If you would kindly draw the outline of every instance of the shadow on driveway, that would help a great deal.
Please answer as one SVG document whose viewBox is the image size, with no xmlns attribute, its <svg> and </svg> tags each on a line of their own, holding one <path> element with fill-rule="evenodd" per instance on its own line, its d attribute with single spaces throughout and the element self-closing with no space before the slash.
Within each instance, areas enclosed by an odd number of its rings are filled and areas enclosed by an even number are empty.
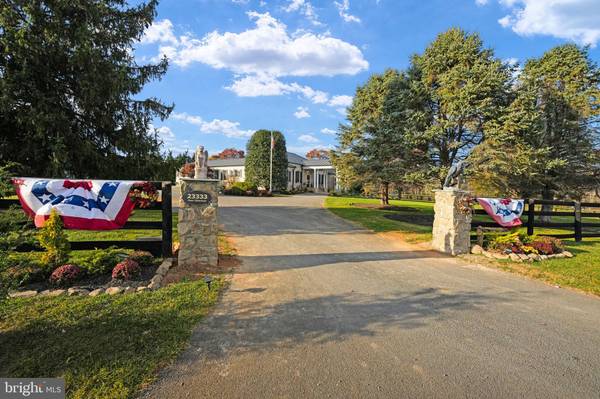
<svg viewBox="0 0 600 399">
<path fill-rule="evenodd" d="M 239 351 L 241 353 L 271 351 L 275 348 L 289 348 L 308 343 L 312 345 L 340 341 L 356 336 L 375 336 L 390 328 L 401 329 L 415 329 L 434 322 L 450 318 L 457 312 L 478 310 L 484 312 L 488 303 L 508 302 L 510 298 L 495 296 L 477 292 L 459 292 L 449 293 L 433 287 L 408 293 L 375 296 L 353 293 L 294 300 L 273 305 L 269 305 L 259 300 L 236 305 L 232 304 L 225 311 L 214 314 L 204 326 L 194 334 L 192 346 L 198 349 L 184 353 L 183 360 L 192 362 L 205 356 L 198 356 L 197 351 L 203 352 L 209 359 L 217 360 Z"/>
<path fill-rule="evenodd" d="M 433 251 L 421 250 L 413 250 L 411 251 L 362 252 L 334 253 L 310 254 L 278 255 L 260 256 L 238 256 L 244 266 L 235 272 L 238 273 L 258 273 L 300 268 L 306 268 L 341 263 L 355 263 L 399 260 L 433 258 L 446 258 L 447 256 Z"/>
</svg>

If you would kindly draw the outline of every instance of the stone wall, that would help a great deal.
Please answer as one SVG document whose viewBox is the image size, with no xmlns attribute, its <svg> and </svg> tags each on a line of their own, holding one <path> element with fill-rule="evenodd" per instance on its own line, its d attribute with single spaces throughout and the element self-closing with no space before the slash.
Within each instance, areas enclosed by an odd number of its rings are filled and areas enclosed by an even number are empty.
<svg viewBox="0 0 600 399">
<path fill-rule="evenodd" d="M 435 215 L 433 229 L 433 234 L 432 245 L 435 250 L 454 255 L 470 253 L 470 233 L 472 216 L 470 212 L 463 212 L 461 209 L 463 201 L 469 197 L 469 192 L 456 189 L 435 190 L 435 203 L 434 207 Z"/>
<path fill-rule="evenodd" d="M 218 262 L 218 228 L 217 219 L 218 197 L 218 181 L 210 179 L 198 179 L 182 178 L 181 183 L 181 195 L 179 203 L 178 222 L 178 231 L 180 244 L 178 258 L 178 268 L 195 268 L 208 265 L 216 266 Z M 204 203 L 185 201 L 186 193 L 207 193 L 210 197 L 210 201 Z"/>
</svg>

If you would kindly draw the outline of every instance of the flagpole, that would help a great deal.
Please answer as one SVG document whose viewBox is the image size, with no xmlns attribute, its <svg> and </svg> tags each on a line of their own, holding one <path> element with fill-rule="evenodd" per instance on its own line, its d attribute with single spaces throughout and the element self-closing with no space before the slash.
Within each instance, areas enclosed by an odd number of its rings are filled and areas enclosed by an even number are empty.
<svg viewBox="0 0 600 399">
<path fill-rule="evenodd" d="M 270 190 L 268 190 L 272 193 L 273 170 L 273 150 L 274 146 L 273 131 L 270 131 L 271 136 L 270 149 L 270 184 L 269 186 Z"/>
</svg>

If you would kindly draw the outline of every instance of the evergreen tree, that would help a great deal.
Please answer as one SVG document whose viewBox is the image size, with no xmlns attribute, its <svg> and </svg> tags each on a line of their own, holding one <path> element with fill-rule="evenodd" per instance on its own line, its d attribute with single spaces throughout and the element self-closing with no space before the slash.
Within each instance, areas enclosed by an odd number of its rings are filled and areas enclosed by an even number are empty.
<svg viewBox="0 0 600 399">
<path fill-rule="evenodd" d="M 504 117 L 492 131 L 486 143 L 474 151 L 472 159 L 476 161 L 484 157 L 488 160 L 477 168 L 474 180 L 478 181 L 480 190 L 491 188 L 501 192 L 514 193 L 521 196 L 551 199 L 558 195 L 576 197 L 598 185 L 600 172 L 596 147 L 598 136 L 598 123 L 600 119 L 600 70 L 589 58 L 587 49 L 569 44 L 553 48 L 538 59 L 529 60 L 525 65 L 515 88 L 516 96 Z"/>
<path fill-rule="evenodd" d="M 412 111 L 422 98 L 413 91 L 410 75 L 390 69 L 381 74 L 372 75 L 366 84 L 358 88 L 352 104 L 348 110 L 349 125 L 341 125 L 338 135 L 339 145 L 332 158 L 334 164 L 343 184 L 354 184 L 358 181 L 370 185 L 375 184 L 379 186 L 382 204 L 389 204 L 389 191 L 391 183 L 400 187 L 418 175 L 417 171 L 428 170 L 427 151 L 419 137 L 413 134 L 417 126 Z"/>
<path fill-rule="evenodd" d="M 285 138 L 282 133 L 278 131 L 258 130 L 253 135 L 248 142 L 245 161 L 245 165 L 246 181 L 257 186 L 262 187 L 269 188 L 270 178 L 270 164 L 271 132 L 274 140 L 273 159 L 273 191 L 281 190 L 287 188 L 287 170 L 288 164 Z"/>
<path fill-rule="evenodd" d="M 509 102 L 509 92 L 511 81 L 511 69 L 495 57 L 492 50 L 484 48 L 480 37 L 476 34 L 469 34 L 459 28 L 453 28 L 441 34 L 430 44 L 422 55 L 415 55 L 411 63 L 416 85 L 415 91 L 422 94 L 427 100 L 423 108 L 415 110 L 414 118 L 427 121 L 427 127 L 421 133 L 430 144 L 430 155 L 438 169 L 438 176 L 441 184 L 449 167 L 457 161 L 466 158 L 472 149 L 484 140 L 486 126 L 500 116 L 503 109 Z"/>
<path fill-rule="evenodd" d="M 154 65 L 139 65 L 135 59 L 133 48 L 155 16 L 157 0 L 153 0 L 130 7 L 125 0 L 4 0 L 0 9 L 0 140 L 0 165 L 12 160 L 21 164 L 33 175 L 54 177 L 117 178 L 143 178 L 149 175 L 153 166 L 161 160 L 160 141 L 156 132 L 149 129 L 152 118 L 166 118 L 172 109 L 155 98 L 142 99 L 138 97 L 146 83 L 161 78 L 168 68 L 166 58 Z"/>
</svg>

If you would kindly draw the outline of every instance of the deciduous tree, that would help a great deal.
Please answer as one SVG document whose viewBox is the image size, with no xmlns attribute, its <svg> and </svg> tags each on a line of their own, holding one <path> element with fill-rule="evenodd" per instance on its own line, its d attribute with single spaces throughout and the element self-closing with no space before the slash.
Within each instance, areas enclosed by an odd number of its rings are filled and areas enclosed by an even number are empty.
<svg viewBox="0 0 600 399">
<path fill-rule="evenodd" d="M 322 149 L 314 148 L 306 153 L 306 158 L 309 159 L 317 159 L 326 160 L 330 159 L 330 152 L 331 151 Z"/>
</svg>

